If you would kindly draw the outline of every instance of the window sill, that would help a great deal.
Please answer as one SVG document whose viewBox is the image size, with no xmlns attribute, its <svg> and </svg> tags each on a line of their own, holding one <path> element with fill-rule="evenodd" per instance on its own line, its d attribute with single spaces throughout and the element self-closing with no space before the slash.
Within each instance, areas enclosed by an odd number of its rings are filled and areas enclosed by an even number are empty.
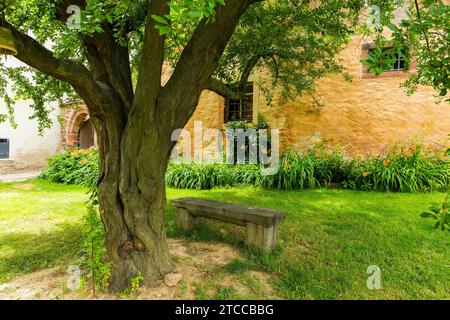
<svg viewBox="0 0 450 320">
<path fill-rule="evenodd" d="M 386 71 L 379 75 L 378 76 L 372 73 L 367 72 L 363 72 L 361 76 L 361 79 L 386 79 L 397 78 L 401 78 L 403 79 L 408 77 L 408 71 Z"/>
</svg>

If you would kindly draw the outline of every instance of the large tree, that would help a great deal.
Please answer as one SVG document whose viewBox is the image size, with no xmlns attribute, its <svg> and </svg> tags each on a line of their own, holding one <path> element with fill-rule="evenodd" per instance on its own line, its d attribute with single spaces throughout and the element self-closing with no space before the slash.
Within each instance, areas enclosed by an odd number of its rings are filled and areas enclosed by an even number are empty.
<svg viewBox="0 0 450 320">
<path fill-rule="evenodd" d="M 7 29 L 14 40 L 17 50 L 16 57 L 28 67 L 11 68 L 0 62 L 0 92 L 11 112 L 0 119 L 13 121 L 13 98 L 7 94 L 6 86 L 12 83 L 17 98 L 34 99 L 33 108 L 42 130 L 50 125 L 46 101 L 77 96 L 86 103 L 98 136 L 101 173 L 97 191 L 101 215 L 105 226 L 107 251 L 112 264 L 110 290 L 123 290 L 138 273 L 142 274 L 145 283 L 151 284 L 175 268 L 168 251 L 164 227 L 165 190 L 164 177 L 172 148 L 171 134 L 175 129 L 183 128 L 194 112 L 202 92 L 207 89 L 229 97 L 240 97 L 250 74 L 259 67 L 271 76 L 259 84 L 268 97 L 275 91 L 287 98 L 306 92 L 313 94 L 315 80 L 331 72 L 344 72 L 336 56 L 355 31 L 365 1 L 353 0 L 304 1 L 294 0 L 262 1 L 252 0 L 3 0 L 7 5 L 0 14 L 0 28 Z M 396 1 L 371 1 L 381 7 L 382 21 L 388 21 Z M 161 85 L 163 63 L 170 63 L 173 72 L 165 86 Z M 73 4 L 81 8 L 81 19 L 78 25 L 77 11 Z"/>
</svg>

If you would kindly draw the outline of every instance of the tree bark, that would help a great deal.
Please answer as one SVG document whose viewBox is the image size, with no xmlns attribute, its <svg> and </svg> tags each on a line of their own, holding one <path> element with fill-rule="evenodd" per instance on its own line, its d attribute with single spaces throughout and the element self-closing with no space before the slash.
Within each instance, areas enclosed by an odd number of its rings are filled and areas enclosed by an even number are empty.
<svg viewBox="0 0 450 320">
<path fill-rule="evenodd" d="M 114 292 L 119 292 L 130 286 L 131 280 L 137 276 L 142 274 L 144 284 L 152 286 L 166 274 L 174 270 L 174 266 L 169 253 L 165 231 L 164 211 L 166 201 L 164 175 L 169 158 L 170 136 L 160 134 L 159 125 L 147 117 L 133 120 L 133 115 L 128 115 L 132 120 L 132 125 L 123 126 L 119 116 L 116 121 L 97 122 L 97 132 L 99 136 L 99 147 L 101 172 L 98 190 L 98 196 L 101 216 L 105 227 L 107 251 L 111 265 L 110 290 Z"/>
<path fill-rule="evenodd" d="M 116 43 L 112 25 L 104 24 L 103 31 L 84 37 L 84 48 L 89 68 L 75 60 L 58 58 L 47 48 L 0 17 L 0 25 L 11 31 L 17 45 L 17 58 L 26 64 L 48 75 L 70 84 L 86 104 L 98 136 L 101 169 L 98 188 L 98 196 L 101 216 L 105 227 L 107 252 L 112 266 L 110 284 L 110 291 L 118 292 L 130 286 L 130 280 L 141 274 L 145 284 L 154 285 L 160 278 L 175 269 L 168 250 L 164 224 L 164 210 L 166 201 L 164 177 L 172 147 L 171 134 L 174 129 L 183 128 L 193 113 L 203 90 L 208 88 L 211 78 L 241 16 L 250 5 L 259 0 L 228 0 L 226 5 L 217 5 L 215 19 L 200 22 L 184 50 L 168 83 L 161 88 L 161 76 L 164 57 L 165 39 L 155 28 L 156 20 L 149 18 L 153 15 L 163 16 L 169 12 L 168 0 L 152 0 L 143 7 L 148 8 L 141 60 L 136 88 L 132 88 L 129 48 Z M 63 1 L 58 8 L 57 17 L 64 21 L 64 5 L 68 1 Z M 75 0 L 80 4 L 84 4 L 84 0 Z"/>
<path fill-rule="evenodd" d="M 145 43 L 135 95 L 131 107 L 126 107 L 116 98 L 124 115 L 118 117 L 115 123 L 110 110 L 103 121 L 108 127 L 98 140 L 103 142 L 100 153 L 103 169 L 98 192 L 100 205 L 107 236 L 107 248 L 112 267 L 110 290 L 117 292 L 129 287 L 131 279 L 141 274 L 145 284 L 153 285 L 162 277 L 175 269 L 168 249 L 165 231 L 164 212 L 166 202 L 165 187 L 165 174 L 173 144 L 171 140 L 171 134 L 173 130 L 184 127 L 194 111 L 202 92 L 206 87 L 215 67 L 241 16 L 251 2 L 234 0 L 233 3 L 229 2 L 226 8 L 219 7 L 216 21 L 206 26 L 204 22 L 197 30 L 176 68 L 174 74 L 166 88 L 161 88 L 161 72 L 164 59 L 164 40 L 154 27 L 154 23 L 151 19 L 146 29 Z M 149 7 L 150 12 L 161 14 L 168 10 L 166 1 L 153 1 Z M 181 80 L 189 76 L 194 81 L 182 81 Z M 124 124 L 122 128 L 120 119 L 124 119 Z"/>
</svg>

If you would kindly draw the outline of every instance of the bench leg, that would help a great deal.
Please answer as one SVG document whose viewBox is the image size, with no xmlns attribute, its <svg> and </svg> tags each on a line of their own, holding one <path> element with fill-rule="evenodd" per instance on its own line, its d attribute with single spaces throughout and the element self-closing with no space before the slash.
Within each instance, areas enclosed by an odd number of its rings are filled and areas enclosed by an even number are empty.
<svg viewBox="0 0 450 320">
<path fill-rule="evenodd" d="M 182 208 L 178 208 L 177 215 L 177 226 L 185 230 L 189 231 L 195 228 L 199 222 L 199 218 L 192 216 L 186 209 Z"/>
<path fill-rule="evenodd" d="M 275 245 L 276 241 L 276 225 L 269 227 L 264 227 L 266 226 L 259 225 L 252 223 L 247 223 L 246 228 L 246 244 L 255 246 L 261 249 L 273 249 Z"/>
</svg>

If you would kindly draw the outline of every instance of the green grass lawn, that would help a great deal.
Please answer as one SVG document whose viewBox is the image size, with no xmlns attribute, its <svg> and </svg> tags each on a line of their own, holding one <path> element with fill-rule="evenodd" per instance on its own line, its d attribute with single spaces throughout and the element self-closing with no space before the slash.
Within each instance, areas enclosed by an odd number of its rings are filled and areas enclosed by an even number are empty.
<svg viewBox="0 0 450 320">
<path fill-rule="evenodd" d="M 288 213 L 279 230 L 279 246 L 271 253 L 258 253 L 243 246 L 243 228 L 211 221 L 204 221 L 197 230 L 187 234 L 177 229 L 175 222 L 175 209 L 169 206 L 167 217 L 168 233 L 170 237 L 183 237 L 197 241 L 219 241 L 233 244 L 245 252 L 248 259 L 231 261 L 222 271 L 242 278 L 242 282 L 250 281 L 246 276 L 245 270 L 265 271 L 269 276 L 269 280 L 279 297 L 293 299 L 419 299 L 450 298 L 450 236 L 433 230 L 431 221 L 422 219 L 419 215 L 433 202 L 441 202 L 445 196 L 439 193 L 417 194 L 370 193 L 334 190 L 292 191 L 271 191 L 247 187 L 201 191 L 168 189 L 168 200 L 179 197 L 192 196 L 283 210 Z M 37 180 L 25 182 L 0 184 L 0 282 L 6 281 L 12 276 L 51 266 L 63 265 L 79 256 L 81 238 L 81 217 L 85 211 L 84 204 L 88 197 L 86 189 L 74 186 L 57 185 Z M 239 298 L 231 288 L 223 287 L 216 283 L 217 278 L 213 275 L 197 286 L 197 298 Z M 367 268 L 370 264 L 381 267 L 382 290 L 370 290 L 366 288 Z M 258 285 L 254 283 L 255 294 L 248 298 L 264 298 L 264 292 L 258 292 Z M 216 295 L 211 296 L 206 293 L 210 287 L 216 288 Z"/>
<path fill-rule="evenodd" d="M 81 240 L 81 217 L 86 211 L 84 204 L 88 198 L 87 191 L 79 187 L 53 184 L 37 180 L 31 182 L 9 183 L 0 183 L 0 283 L 8 280 L 11 276 L 26 273 L 40 269 L 66 263 L 80 252 Z"/>
</svg>

